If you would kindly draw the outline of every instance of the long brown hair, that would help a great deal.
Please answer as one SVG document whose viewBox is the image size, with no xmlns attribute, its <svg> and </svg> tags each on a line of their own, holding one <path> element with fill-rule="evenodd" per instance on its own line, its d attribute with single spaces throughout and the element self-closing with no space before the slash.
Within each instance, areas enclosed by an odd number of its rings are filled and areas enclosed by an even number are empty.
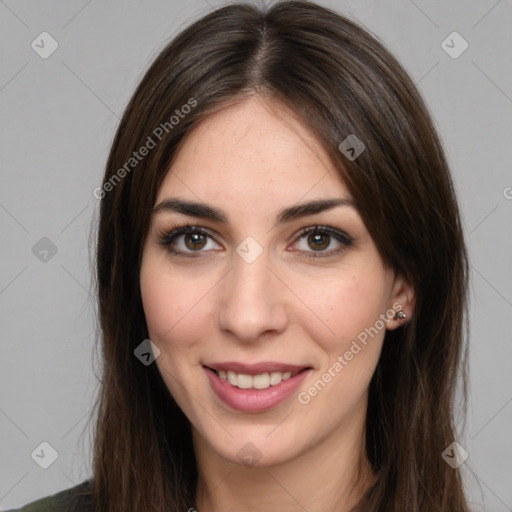
<svg viewBox="0 0 512 512">
<path fill-rule="evenodd" d="M 334 12 L 307 1 L 283 1 L 268 7 L 237 3 L 214 10 L 188 27 L 165 47 L 147 70 L 125 111 L 113 141 L 102 186 L 96 260 L 100 326 L 102 333 L 101 386 L 95 406 L 97 415 L 94 439 L 94 492 L 97 512 L 168 511 L 188 510 L 194 503 L 197 474 L 188 421 L 171 396 L 154 364 L 145 367 L 133 352 L 148 336 L 139 287 L 141 254 L 156 194 L 164 176 L 188 133 L 211 113 L 249 94 L 265 94 L 289 106 L 318 136 L 358 206 L 360 214 L 385 263 L 408 278 L 416 293 L 415 313 L 406 325 L 386 334 L 382 354 L 370 385 L 366 432 L 366 454 L 377 478 L 356 509 L 362 511 L 467 512 L 460 474 L 441 458 L 442 451 L 457 438 L 453 419 L 455 386 L 461 382 L 464 400 L 466 387 L 467 256 L 455 194 L 443 150 L 423 100 L 405 71 L 384 46 L 360 26 Z M 337 147 L 348 135 L 355 135 L 367 148 L 355 159 L 348 158 Z"/>
</svg>

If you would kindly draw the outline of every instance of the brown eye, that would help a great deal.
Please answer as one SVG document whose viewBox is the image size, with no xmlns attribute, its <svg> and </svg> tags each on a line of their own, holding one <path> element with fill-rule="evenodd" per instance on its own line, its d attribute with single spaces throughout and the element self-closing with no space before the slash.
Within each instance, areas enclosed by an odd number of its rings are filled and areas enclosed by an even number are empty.
<svg viewBox="0 0 512 512">
<path fill-rule="evenodd" d="M 318 233 L 314 234 L 310 234 L 308 237 L 308 243 L 311 248 L 315 250 L 322 250 L 329 246 L 330 240 L 330 235 Z"/>
<path fill-rule="evenodd" d="M 166 248 L 173 255 L 193 256 L 198 256 L 210 250 L 217 250 L 222 248 L 215 241 L 211 233 L 200 227 L 191 225 L 186 225 L 174 229 L 169 232 L 161 231 L 157 237 L 158 243 Z"/>
<path fill-rule="evenodd" d="M 184 242 L 187 248 L 194 250 L 199 250 L 203 248 L 206 244 L 206 236 L 201 233 L 192 233 L 184 235 Z"/>
<path fill-rule="evenodd" d="M 338 229 L 328 226 L 315 226 L 303 229 L 295 243 L 300 252 L 306 256 L 311 258 L 333 256 L 342 252 L 353 244 L 353 239 L 348 235 Z"/>
</svg>

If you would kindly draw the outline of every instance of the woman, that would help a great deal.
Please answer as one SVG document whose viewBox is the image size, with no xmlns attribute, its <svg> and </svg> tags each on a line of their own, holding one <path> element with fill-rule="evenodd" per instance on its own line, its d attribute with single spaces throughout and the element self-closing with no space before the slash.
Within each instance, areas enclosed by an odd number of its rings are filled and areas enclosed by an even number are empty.
<svg viewBox="0 0 512 512">
<path fill-rule="evenodd" d="M 291 1 L 264 8 L 242 3 L 218 9 L 188 27 L 161 52 L 144 76 L 126 110 L 113 143 L 102 187 L 94 192 L 102 200 L 96 256 L 104 367 L 95 436 L 94 479 L 57 496 L 71 500 L 76 510 L 118 511 L 167 510 L 255 510 L 467 512 L 460 473 L 441 456 L 456 438 L 453 417 L 454 390 L 459 376 L 465 384 L 464 316 L 466 312 L 467 258 L 456 199 L 443 150 L 423 102 L 406 72 L 379 42 L 352 21 L 313 3 Z"/>
</svg>

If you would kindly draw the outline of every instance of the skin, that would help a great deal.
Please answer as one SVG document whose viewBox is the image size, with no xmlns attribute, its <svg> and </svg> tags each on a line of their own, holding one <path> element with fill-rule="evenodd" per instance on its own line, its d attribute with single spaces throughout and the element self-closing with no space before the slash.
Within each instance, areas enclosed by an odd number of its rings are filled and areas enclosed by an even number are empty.
<svg viewBox="0 0 512 512">
<path fill-rule="evenodd" d="M 385 266 L 355 206 L 341 206 L 281 224 L 273 222 L 278 212 L 299 202 L 329 198 L 350 198 L 350 194 L 313 133 L 282 105 L 254 94 L 206 118 L 187 138 L 159 189 L 155 205 L 171 197 L 203 202 L 224 210 L 230 225 L 169 211 L 155 212 L 144 247 L 140 278 L 142 299 L 150 337 L 162 352 L 155 361 L 169 390 L 191 422 L 199 476 L 195 507 L 201 512 L 274 510 L 349 511 L 373 476 L 364 455 L 364 433 L 369 382 L 377 364 L 386 330 L 399 328 L 403 321 L 387 317 L 387 322 L 329 383 L 306 404 L 300 403 L 296 393 L 270 411 L 249 414 L 228 408 L 213 392 L 202 363 L 225 361 L 257 362 L 270 360 L 313 367 L 299 391 L 307 391 L 350 347 L 359 334 L 372 325 L 397 302 L 410 318 L 414 305 L 414 292 L 404 279 Z M 188 222 L 212 231 L 199 249 L 182 235 L 174 240 L 174 248 L 193 256 L 173 255 L 158 242 L 158 233 Z M 299 230 L 316 225 L 331 226 L 349 235 L 354 242 L 349 247 L 327 235 L 315 243 Z M 254 237 L 263 251 L 251 264 L 240 257 L 235 248 L 248 236 Z M 237 454 L 249 442 L 256 445 L 260 458 L 255 466 L 245 467 Z M 324 257 L 307 257 L 323 251 Z"/>
</svg>

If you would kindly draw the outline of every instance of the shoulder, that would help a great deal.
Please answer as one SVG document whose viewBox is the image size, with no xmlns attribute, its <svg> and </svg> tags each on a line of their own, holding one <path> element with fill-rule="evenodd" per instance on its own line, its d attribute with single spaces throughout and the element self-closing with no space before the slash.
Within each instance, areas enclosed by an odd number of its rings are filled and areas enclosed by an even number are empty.
<svg viewBox="0 0 512 512">
<path fill-rule="evenodd" d="M 93 512 L 92 485 L 92 479 L 89 479 L 71 488 L 66 489 L 55 494 L 34 501 L 18 509 L 13 509 L 5 512 Z"/>
</svg>

